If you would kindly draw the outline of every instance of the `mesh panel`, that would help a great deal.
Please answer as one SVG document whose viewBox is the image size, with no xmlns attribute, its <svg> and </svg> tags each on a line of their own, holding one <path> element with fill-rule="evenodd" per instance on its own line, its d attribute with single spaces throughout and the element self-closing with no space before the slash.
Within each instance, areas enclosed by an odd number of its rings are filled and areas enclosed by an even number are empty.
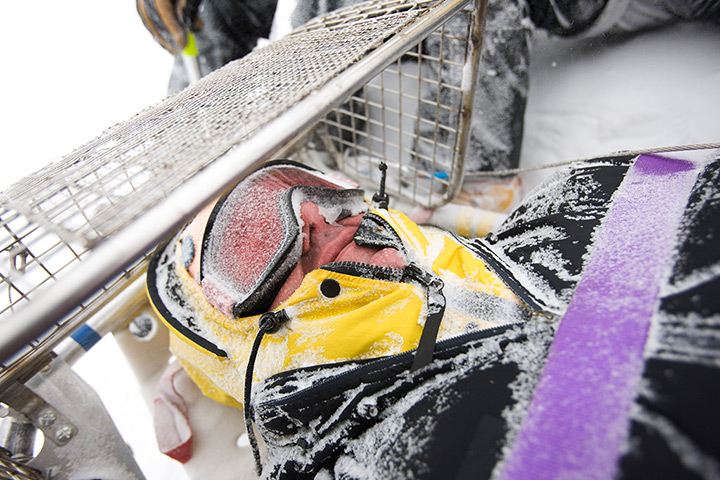
<svg viewBox="0 0 720 480">
<path fill-rule="evenodd" d="M 353 177 L 377 183 L 372 170 L 381 158 L 391 166 L 387 189 L 424 205 L 447 200 L 458 177 L 452 173 L 463 166 L 458 151 L 461 121 L 460 73 L 470 54 L 465 38 L 472 11 L 462 9 L 468 0 L 435 0 L 426 2 L 387 1 L 362 4 L 315 20 L 296 32 L 222 68 L 187 89 L 109 129 L 94 140 L 41 171 L 18 182 L 0 196 L 0 294 L 0 322 L 12 322 L 19 307 L 30 300 L 49 305 L 43 288 L 59 283 L 72 285 L 77 264 L 94 264 L 103 260 L 89 254 L 97 245 L 142 218 L 182 184 L 212 162 L 253 137 L 253 133 L 308 97 L 321 96 L 327 83 L 350 68 L 366 66 L 386 42 L 399 38 L 401 52 L 373 69 L 369 76 L 390 64 L 386 71 L 361 88 L 349 87 L 341 92 L 349 98 L 317 125 L 319 144 L 331 153 L 337 166 Z M 142 273 L 147 261 L 141 252 L 126 261 L 130 266 L 110 282 L 90 285 L 97 292 L 71 311 L 24 320 L 40 324 L 47 332 L 30 340 L 0 367 L 0 388 L 35 364 L 61 340 Z M 451 35 L 441 27 L 418 45 L 421 38 L 407 44 L 410 30 L 419 26 L 431 32 L 446 20 L 446 13 L 465 26 Z M 154 240 L 163 238 L 155 232 L 147 232 Z M 334 106 L 327 103 L 320 118 Z"/>
<path fill-rule="evenodd" d="M 462 98 L 461 79 L 468 55 L 467 34 L 471 25 L 471 11 L 462 11 L 453 21 L 462 24 L 462 36 L 452 35 L 442 27 L 422 43 L 409 51 L 345 102 L 321 124 L 320 131 L 331 139 L 330 147 L 336 162 L 344 172 L 367 185 L 377 185 L 379 161 L 384 161 L 389 167 L 388 192 L 428 207 L 434 207 L 451 200 L 454 170 L 461 160 L 458 156 L 459 150 Z"/>
<path fill-rule="evenodd" d="M 474 52 L 469 40 L 474 17 L 472 9 L 465 9 L 457 14 L 439 29 L 432 33 L 420 44 L 409 50 L 400 58 L 349 98 L 320 124 L 317 131 L 325 147 L 331 152 L 337 166 L 348 175 L 369 187 L 377 185 L 379 180 L 378 163 L 385 162 L 388 166 L 387 192 L 431 209 L 450 201 L 454 193 L 453 185 L 462 183 L 462 147 L 463 102 L 467 94 L 461 81 L 468 75 Z"/>
<path fill-rule="evenodd" d="M 347 99 L 331 112 L 338 101 L 325 105 L 306 147 L 328 151 L 336 167 L 362 183 L 377 185 L 376 165 L 382 160 L 389 164 L 388 192 L 429 207 L 451 200 L 454 186 L 462 181 L 462 141 L 463 115 L 470 115 L 463 103 L 468 95 L 461 84 L 478 46 L 467 43 L 473 17 L 484 2 L 477 2 L 476 10 L 462 8 L 469 0 L 436 0 L 415 2 L 392 0 L 364 3 L 314 20 L 294 33 L 216 71 L 185 90 L 111 128 L 92 141 L 39 172 L 16 183 L 0 196 L 0 322 L 7 326 L 16 319 L 18 308 L 29 300 L 45 303 L 44 288 L 59 283 L 72 286 L 77 264 L 94 264 L 103 260 L 90 255 L 98 243 L 127 228 L 202 169 L 249 138 L 255 132 L 313 94 L 321 96 L 327 83 L 350 68 L 373 64 L 373 81 L 341 91 Z M 148 258 L 141 253 L 127 259 L 128 266 L 113 281 L 93 283 L 94 294 L 68 312 L 24 319 L 41 325 L 45 333 L 29 340 L 0 365 L 0 392 L 13 381 L 26 376 L 43 363 L 53 347 L 143 273 Z M 387 41 L 402 37 L 398 48 L 402 51 L 378 63 L 369 62 Z M 9 478 L 33 478 L 36 473 L 19 465 L 6 465 Z M 420 26 L 425 38 L 416 38 L 407 32 Z M 452 21 L 452 30 L 440 25 Z"/>
<path fill-rule="evenodd" d="M 213 73 L 195 85 L 140 113 L 129 121 L 111 128 L 98 138 L 42 171 L 15 184 L 0 199 L 0 203 L 57 232 L 60 237 L 68 241 L 78 240 L 90 245 L 118 230 L 200 169 L 243 140 L 256 129 L 324 84 L 415 17 L 420 10 L 414 9 L 344 24 L 332 29 L 316 29 L 300 33 L 271 44 Z"/>
</svg>

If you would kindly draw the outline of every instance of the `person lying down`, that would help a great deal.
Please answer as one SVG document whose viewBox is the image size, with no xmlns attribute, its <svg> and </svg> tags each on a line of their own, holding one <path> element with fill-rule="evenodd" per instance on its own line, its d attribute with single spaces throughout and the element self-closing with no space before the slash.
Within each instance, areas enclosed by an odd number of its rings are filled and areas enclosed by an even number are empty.
<svg viewBox="0 0 720 480">
<path fill-rule="evenodd" d="M 522 321 L 533 311 L 462 240 L 439 228 L 418 226 L 398 211 L 372 208 L 363 191 L 344 181 L 297 164 L 278 163 L 265 166 L 245 179 L 226 196 L 200 213 L 152 262 L 150 288 L 153 303 L 172 331 L 172 351 L 206 394 L 232 406 L 243 403 L 245 369 L 262 313 L 283 311 L 286 318 L 278 330 L 264 339 L 253 372 L 255 382 L 281 372 L 308 366 L 393 355 L 417 348 L 429 314 L 437 318 L 437 333 L 430 343 L 467 332 Z"/>
<path fill-rule="evenodd" d="M 295 163 L 267 163 L 202 212 L 153 255 L 147 272 L 150 300 L 170 330 L 172 352 L 205 395 L 243 410 L 258 473 L 264 478 L 532 478 L 541 470 L 554 478 L 665 478 L 715 478 L 720 458 L 715 432 L 720 426 L 720 413 L 711 401 L 720 387 L 720 307 L 716 293 L 720 287 L 720 201 L 720 152 L 711 150 L 671 155 L 624 156 L 583 162 L 562 170 L 528 194 L 503 223 L 483 238 L 464 238 L 432 225 L 419 225 L 387 206 L 380 195 L 370 200 L 351 183 Z M 259 431 L 266 449 L 262 455 L 252 432 Z"/>
</svg>

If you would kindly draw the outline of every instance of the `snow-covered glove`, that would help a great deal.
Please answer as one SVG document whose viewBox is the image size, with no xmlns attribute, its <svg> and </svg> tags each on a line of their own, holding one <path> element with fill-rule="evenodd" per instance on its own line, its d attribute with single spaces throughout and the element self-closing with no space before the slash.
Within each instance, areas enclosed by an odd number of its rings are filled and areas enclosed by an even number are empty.
<svg viewBox="0 0 720 480">
<path fill-rule="evenodd" d="M 145 26 L 160 45 L 175 55 L 180 54 L 187 44 L 187 31 L 196 32 L 202 29 L 202 21 L 198 18 L 198 13 L 202 0 L 136 0 L 137 10 Z"/>
</svg>

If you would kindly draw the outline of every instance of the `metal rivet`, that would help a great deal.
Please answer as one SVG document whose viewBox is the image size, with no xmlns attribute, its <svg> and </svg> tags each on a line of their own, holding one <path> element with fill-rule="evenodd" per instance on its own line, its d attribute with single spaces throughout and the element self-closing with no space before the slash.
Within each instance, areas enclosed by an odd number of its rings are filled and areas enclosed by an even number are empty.
<svg viewBox="0 0 720 480">
<path fill-rule="evenodd" d="M 53 425 L 57 419 L 57 416 L 54 411 L 50 410 L 51 409 L 47 409 L 42 411 L 38 417 L 38 421 L 41 427 L 49 427 Z"/>
<path fill-rule="evenodd" d="M 152 333 L 154 329 L 154 320 L 150 316 L 146 315 L 141 315 L 132 320 L 128 327 L 130 332 L 135 338 L 140 339 L 144 339 Z"/>
<path fill-rule="evenodd" d="M 372 419 L 378 416 L 379 412 L 378 408 L 375 402 L 371 401 L 367 401 L 365 402 L 359 403 L 356 410 L 358 415 L 363 418 L 368 419 Z"/>
<path fill-rule="evenodd" d="M 71 426 L 65 425 L 58 428 L 55 433 L 55 440 L 59 443 L 63 444 L 68 442 L 72 438 L 75 433 L 73 428 Z"/>
</svg>

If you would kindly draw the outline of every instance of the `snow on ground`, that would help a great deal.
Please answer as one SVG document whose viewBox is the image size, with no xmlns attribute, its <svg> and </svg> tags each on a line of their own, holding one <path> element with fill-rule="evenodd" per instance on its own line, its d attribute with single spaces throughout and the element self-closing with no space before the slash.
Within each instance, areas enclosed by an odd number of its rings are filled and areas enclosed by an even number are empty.
<svg viewBox="0 0 720 480">
<path fill-rule="evenodd" d="M 716 119 L 720 106 L 720 32 L 716 26 L 695 24 L 678 26 L 611 43 L 549 39 L 540 35 L 534 46 L 522 158 L 522 165 L 536 165 L 607 153 L 619 150 L 678 144 L 720 141 L 720 125 Z M 154 43 L 138 19 L 133 2 L 124 0 L 58 2 L 43 0 L 32 2 L 3 2 L 0 7 L 1 18 L 21 20 L 5 22 L 5 68 L 0 83 L 3 92 L 2 159 L 4 172 L 0 179 L 0 189 L 93 138 L 104 129 L 156 102 L 164 95 L 171 64 L 170 56 Z M 76 369 L 99 392 L 148 478 L 183 478 L 180 466 L 156 452 L 151 419 L 134 377 L 111 338 L 106 338 L 77 364 Z M 550 172 L 523 175 L 526 188 L 535 185 Z M 236 451 L 236 445 L 223 445 L 228 452 Z"/>
<path fill-rule="evenodd" d="M 716 119 L 720 106 L 720 28 L 716 25 L 701 23 L 688 23 L 643 33 L 628 39 L 614 41 L 551 39 L 544 35 L 537 35 L 532 54 L 529 91 L 521 163 L 526 166 L 565 161 L 610 153 L 615 151 L 700 143 L 720 142 L 720 122 Z M 550 170 L 522 177 L 526 187 L 531 187 L 550 174 Z"/>
</svg>

